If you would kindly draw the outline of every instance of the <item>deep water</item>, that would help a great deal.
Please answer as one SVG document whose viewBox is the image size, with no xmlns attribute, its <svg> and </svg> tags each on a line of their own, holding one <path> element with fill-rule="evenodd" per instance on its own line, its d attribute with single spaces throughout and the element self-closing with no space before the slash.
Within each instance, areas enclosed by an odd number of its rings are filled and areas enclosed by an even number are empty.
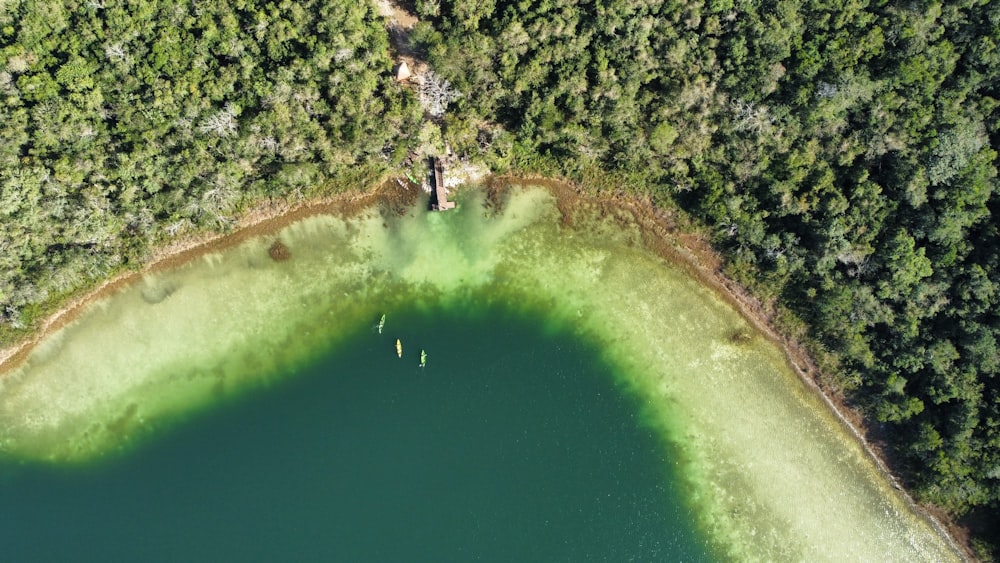
<svg viewBox="0 0 1000 563">
<path fill-rule="evenodd" d="M 495 308 L 448 310 L 431 307 L 418 312 L 390 311 L 383 335 L 365 326 L 296 374 L 189 419 L 124 454 L 107 456 L 84 466 L 0 464 L 0 550 L 3 561 L 260 561 L 305 560 L 378 561 L 697 561 L 710 559 L 674 477 L 669 447 L 637 417 L 639 399 L 617 385 L 596 352 L 568 334 L 546 328 L 539 320 Z M 427 350 L 428 365 L 418 368 L 420 348 Z M 393 346 L 399 337 L 405 354 L 398 359 Z"/>
</svg>

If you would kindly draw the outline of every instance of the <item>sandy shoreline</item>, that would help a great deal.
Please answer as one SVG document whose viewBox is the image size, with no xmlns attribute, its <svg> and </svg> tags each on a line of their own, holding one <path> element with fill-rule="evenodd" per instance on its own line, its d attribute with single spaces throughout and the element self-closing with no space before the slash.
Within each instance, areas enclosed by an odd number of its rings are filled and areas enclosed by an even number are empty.
<svg viewBox="0 0 1000 563">
<path fill-rule="evenodd" d="M 683 267 L 690 274 L 713 289 L 739 311 L 745 319 L 784 351 L 789 364 L 804 382 L 820 396 L 841 422 L 858 440 L 885 478 L 897 488 L 914 511 L 923 515 L 929 523 L 950 540 L 954 549 L 970 560 L 974 559 L 969 548 L 958 538 L 964 538 L 963 530 L 946 518 L 915 502 L 900 485 L 885 461 L 883 453 L 865 438 L 861 416 L 847 407 L 840 398 L 821 386 L 819 370 L 801 344 L 776 330 L 773 323 L 774 312 L 744 289 L 723 274 L 721 258 L 703 237 L 680 225 L 670 210 L 659 209 L 650 202 L 628 196 L 606 195 L 594 196 L 570 182 L 549 178 L 518 176 L 493 176 L 486 181 L 487 186 L 500 186 L 504 184 L 541 185 L 553 191 L 558 197 L 576 201 L 592 199 L 597 212 L 626 221 L 635 221 L 641 227 L 647 247 L 669 261 Z M 288 225 L 311 216 L 325 214 L 351 214 L 379 202 L 401 211 L 422 195 L 418 188 L 389 180 L 381 180 L 355 191 L 296 202 L 282 201 L 267 202 L 241 215 L 231 233 L 205 233 L 185 238 L 155 249 L 150 260 L 138 270 L 123 273 L 105 281 L 66 303 L 44 321 L 30 338 L 0 351 L 0 376 L 21 363 L 44 338 L 76 319 L 88 304 L 112 294 L 152 272 L 176 267 L 209 253 L 221 251 L 251 238 L 273 234 Z M 560 206 L 565 220 L 572 221 L 573 205 Z"/>
<path fill-rule="evenodd" d="M 150 273 L 178 266 L 209 253 L 221 251 L 253 237 L 271 234 L 292 223 L 311 216 L 330 213 L 349 214 L 365 208 L 381 198 L 389 202 L 404 203 L 417 197 L 419 190 L 414 187 L 407 188 L 409 193 L 391 193 L 397 184 L 381 180 L 368 186 L 350 192 L 294 202 L 284 201 L 270 201 L 246 212 L 237 218 L 235 227 L 228 233 L 202 233 L 180 239 L 155 249 L 150 259 L 138 270 L 124 272 L 106 280 L 70 300 L 44 320 L 30 338 L 0 350 L 0 378 L 8 371 L 19 365 L 44 338 L 76 319 L 88 304 L 112 294 Z"/>
</svg>

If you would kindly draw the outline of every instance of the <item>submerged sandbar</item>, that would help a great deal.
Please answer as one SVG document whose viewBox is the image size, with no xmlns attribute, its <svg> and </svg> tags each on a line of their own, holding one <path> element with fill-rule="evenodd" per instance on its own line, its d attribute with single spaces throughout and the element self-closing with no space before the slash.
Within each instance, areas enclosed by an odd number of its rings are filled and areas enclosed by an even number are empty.
<svg viewBox="0 0 1000 563">
<path fill-rule="evenodd" d="M 839 424 L 819 398 L 793 374 L 780 350 L 765 338 L 733 338 L 733 334 L 757 334 L 744 318 L 714 292 L 646 247 L 642 229 L 626 217 L 606 217 L 591 201 L 557 202 L 550 190 L 514 186 L 488 200 L 479 192 L 464 193 L 459 211 L 426 215 L 416 206 L 373 206 L 348 215 L 318 215 L 302 219 L 272 235 L 252 237 L 225 251 L 211 252 L 176 268 L 149 273 L 142 280 L 90 305 L 78 318 L 43 341 L 0 382 L 0 454 L 55 460 L 85 459 L 115 449 L 190 412 L 293 373 L 348 332 L 395 308 L 460 303 L 491 303 L 528 311 L 597 344 L 624 388 L 642 399 L 643 417 L 681 456 L 674 460 L 700 521 L 726 556 L 741 559 L 813 560 L 844 559 L 957 560 L 953 547 L 893 489 L 851 434 Z M 268 253 L 278 239 L 291 258 L 277 262 Z"/>
</svg>

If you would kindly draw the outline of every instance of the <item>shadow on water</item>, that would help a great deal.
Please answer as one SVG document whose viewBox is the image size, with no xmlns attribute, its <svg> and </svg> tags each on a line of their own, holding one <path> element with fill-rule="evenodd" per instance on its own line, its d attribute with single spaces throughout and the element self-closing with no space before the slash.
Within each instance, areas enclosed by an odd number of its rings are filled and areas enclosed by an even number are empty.
<svg viewBox="0 0 1000 563">
<path fill-rule="evenodd" d="M 445 311 L 428 307 L 421 311 L 389 312 L 381 335 L 367 325 L 300 374 L 270 389 L 252 392 L 175 427 L 126 456 L 86 467 L 0 466 L 0 548 L 8 561 L 99 560 L 105 561 L 256 560 L 442 561 L 447 560 L 547 561 L 708 560 L 703 538 L 691 527 L 692 518 L 671 479 L 669 452 L 640 418 L 638 401 L 622 393 L 593 349 L 535 319 L 501 310 Z M 426 368 L 418 367 L 421 348 L 429 353 Z M 404 345 L 402 359 L 394 351 L 396 338 Z"/>
</svg>

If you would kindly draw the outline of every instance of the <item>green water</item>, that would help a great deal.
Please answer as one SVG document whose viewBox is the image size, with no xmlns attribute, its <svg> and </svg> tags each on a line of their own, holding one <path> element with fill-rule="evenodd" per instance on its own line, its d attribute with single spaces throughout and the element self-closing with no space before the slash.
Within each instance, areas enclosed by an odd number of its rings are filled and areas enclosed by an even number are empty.
<svg viewBox="0 0 1000 563">
<path fill-rule="evenodd" d="M 72 481 L 88 475 L 76 466 L 113 455 L 135 464 L 181 435 L 208 436 L 222 423 L 211 418 L 252 399 L 264 413 L 283 391 L 312 380 L 308 373 L 338 350 L 366 350 L 357 338 L 388 312 L 387 327 L 376 361 L 408 373 L 408 385 L 437 372 L 438 381 L 464 381 L 460 368 L 451 374 L 447 362 L 462 360 L 483 368 L 482 352 L 511 362 L 521 357 L 481 330 L 505 315 L 531 325 L 522 349 L 539 350 L 531 342 L 559 342 L 541 348 L 515 376 L 547 361 L 562 346 L 601 369 L 586 376 L 617 392 L 620 414 L 594 416 L 613 427 L 640 428 L 656 436 L 652 446 L 628 446 L 647 455 L 620 475 L 623 490 L 646 496 L 649 470 L 663 480 L 663 515 L 687 505 L 696 534 L 678 542 L 699 545 L 699 533 L 720 559 L 786 561 L 938 561 L 958 559 L 947 538 L 908 505 L 819 398 L 788 367 L 781 351 L 761 336 L 733 339 L 734 334 L 755 334 L 751 326 L 722 299 L 677 268 L 644 248 L 637 225 L 607 218 L 590 202 L 563 203 L 574 211 L 572 226 L 563 221 L 552 194 L 542 188 L 514 188 L 499 213 L 484 204 L 477 190 L 459 195 L 460 209 L 431 215 L 416 206 L 404 216 L 377 207 L 352 218 L 314 217 L 171 271 L 159 272 L 89 308 L 77 321 L 45 340 L 25 362 L 0 378 L 0 459 L 35 460 Z M 477 355 L 423 330 L 447 311 L 463 313 L 446 319 L 454 341 L 465 342 L 465 330 L 491 346 Z M 544 413 L 553 398 L 526 383 L 515 393 Z M 266 251 L 276 237 L 290 249 L 292 259 L 274 263 Z M 589 443 L 594 431 L 572 426 L 561 432 L 569 443 Z M 197 452 L 171 454 L 174 465 L 197 463 Z M 403 330 L 404 360 L 394 357 L 395 330 Z M 441 407 L 431 395 L 413 409 L 434 412 Z M 673 526 L 649 523 L 664 531 L 662 546 L 673 545 Z M 273 441 L 294 441 L 296 430 L 274 430 Z M 424 374 L 416 366 L 420 346 L 431 356 Z M 559 443 L 538 447 L 552 461 L 560 455 Z M 245 430 L 250 443 L 276 424 Z M 455 432 L 482 428 L 469 421 L 452 421 Z M 290 515 L 273 526 L 307 525 Z M 278 488 L 279 479 L 262 479 L 260 489 Z M 501 476 L 518 470 L 515 464 L 496 468 Z M 350 427 L 343 436 L 362 436 L 364 428 Z M 576 382 L 554 378 L 549 384 L 572 387 Z M 414 440 L 416 449 L 429 449 L 432 440 Z M 601 536 L 586 526 L 576 536 Z M 524 539 L 524 550 L 545 545 Z M 528 417 L 530 430 L 545 423 Z M 219 438 L 204 448 L 225 447 Z M 132 477 L 107 478 L 126 485 Z M 407 495 L 428 494 L 416 486 Z M 129 449 L 150 442 L 130 457 Z"/>
<path fill-rule="evenodd" d="M 150 442 L 128 456 L 84 468 L 0 467 L 0 545 L 4 561 L 133 561 L 228 560 L 457 561 L 708 560 L 668 471 L 672 464 L 661 440 L 637 421 L 635 399 L 621 394 L 593 352 L 565 334 L 544 334 L 532 320 L 479 310 L 475 316 L 437 310 L 424 315 L 393 315 L 383 336 L 366 329 L 292 379 L 215 409 Z M 392 346 L 397 336 L 413 347 L 397 358 Z M 428 348 L 428 366 L 419 369 L 417 344 Z"/>
</svg>

